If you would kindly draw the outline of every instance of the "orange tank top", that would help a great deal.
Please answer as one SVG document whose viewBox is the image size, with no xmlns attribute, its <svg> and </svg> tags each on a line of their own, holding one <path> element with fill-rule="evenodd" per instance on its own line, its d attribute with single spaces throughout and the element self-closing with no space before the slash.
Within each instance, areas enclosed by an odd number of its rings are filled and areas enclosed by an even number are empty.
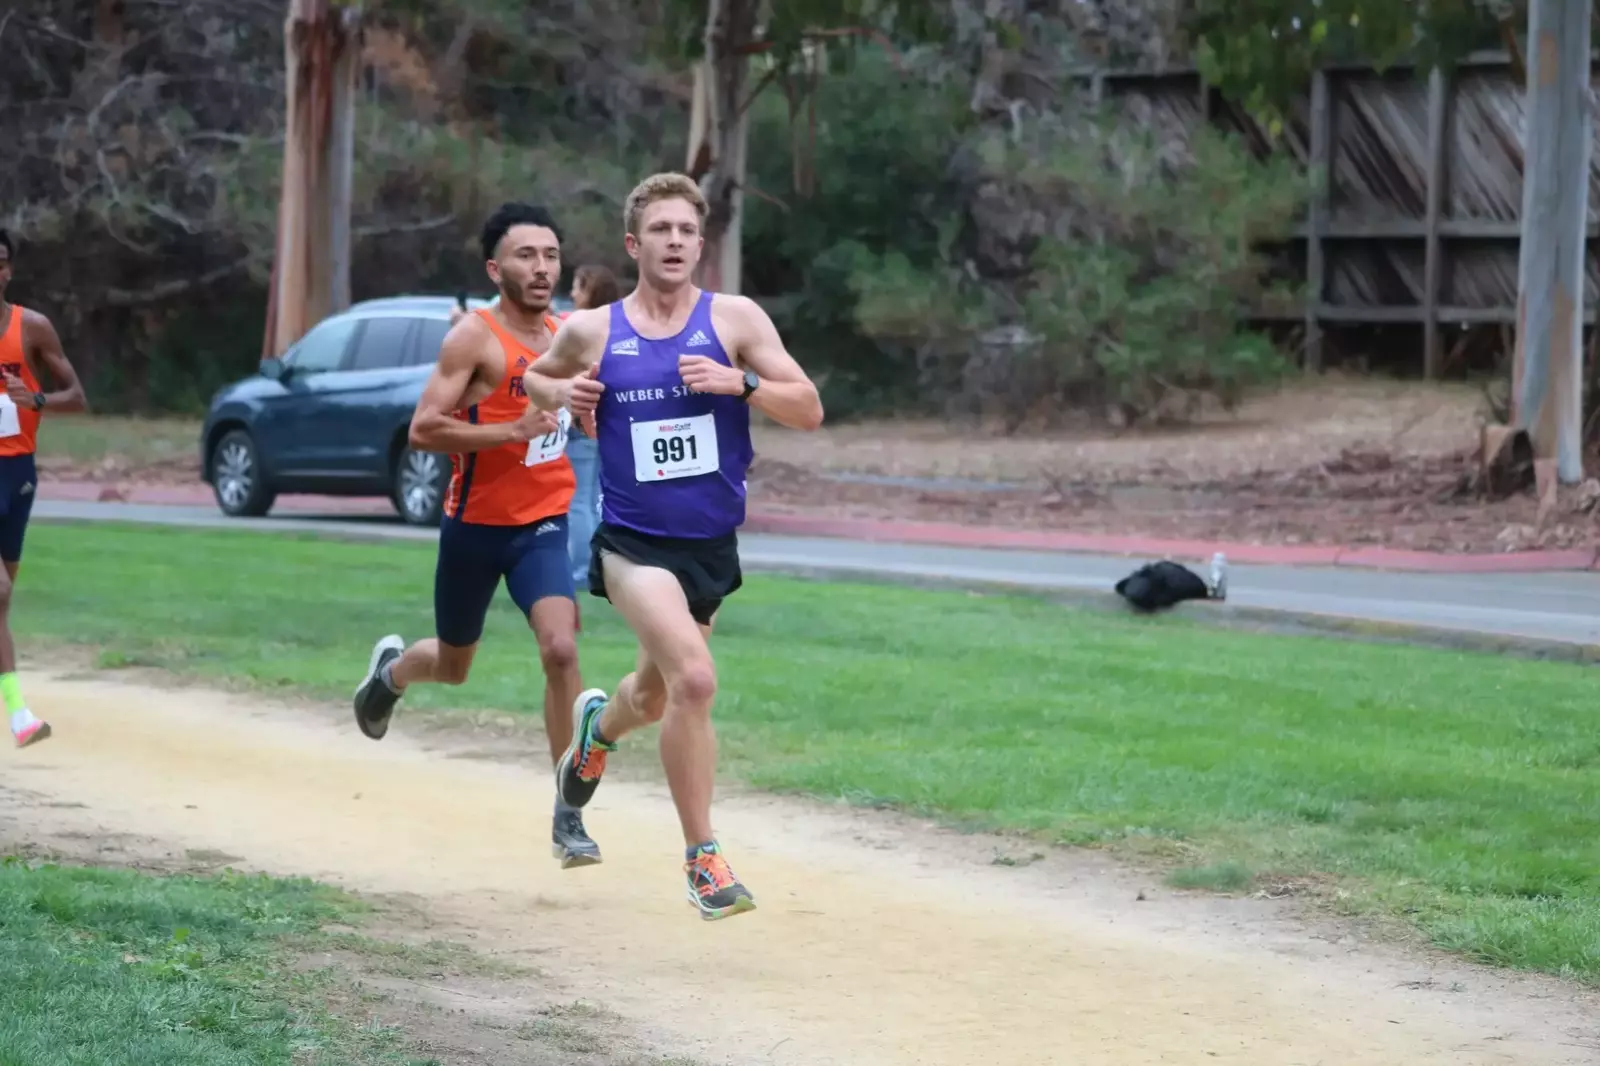
<svg viewBox="0 0 1600 1066">
<path fill-rule="evenodd" d="M 33 454 L 36 450 L 36 442 L 41 413 L 30 405 L 17 406 L 0 386 L 0 456 L 15 456 Z M 26 357 L 23 336 L 24 308 L 14 304 L 10 306 L 9 320 L 0 336 L 0 370 L 20 378 L 31 392 L 43 391 Z"/>
<path fill-rule="evenodd" d="M 571 418 L 565 410 L 558 412 L 562 429 L 531 441 L 510 443 L 452 457 L 452 477 L 443 509 L 448 517 L 467 523 L 497 526 L 524 525 L 568 512 L 576 485 L 575 473 L 564 451 Z M 476 312 L 497 336 L 504 356 L 504 372 L 495 389 L 473 406 L 454 412 L 454 416 L 476 425 L 515 422 L 529 407 L 521 378 L 536 354 L 503 328 L 486 308 Z M 558 328 L 558 320 L 546 315 L 545 324 L 552 333 Z"/>
</svg>

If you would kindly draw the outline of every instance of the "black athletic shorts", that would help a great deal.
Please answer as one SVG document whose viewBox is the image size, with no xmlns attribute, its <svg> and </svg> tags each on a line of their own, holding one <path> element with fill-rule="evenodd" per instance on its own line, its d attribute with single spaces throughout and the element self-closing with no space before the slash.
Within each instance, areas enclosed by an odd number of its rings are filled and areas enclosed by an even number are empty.
<svg viewBox="0 0 1600 1066">
<path fill-rule="evenodd" d="M 692 616 L 700 625 L 708 625 L 725 598 L 741 587 L 742 580 L 736 532 L 713 538 L 673 538 L 657 536 L 602 522 L 592 536 L 589 581 L 591 595 L 609 600 L 604 583 L 602 552 L 612 552 L 638 565 L 666 569 L 676 577 L 687 598 Z"/>
</svg>

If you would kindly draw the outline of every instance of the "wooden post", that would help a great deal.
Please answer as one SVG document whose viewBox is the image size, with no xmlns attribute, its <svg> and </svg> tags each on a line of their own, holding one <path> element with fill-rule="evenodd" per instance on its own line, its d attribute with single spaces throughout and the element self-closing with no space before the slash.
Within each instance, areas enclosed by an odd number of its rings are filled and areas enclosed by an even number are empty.
<svg viewBox="0 0 1600 1066">
<path fill-rule="evenodd" d="M 1429 379 L 1436 379 L 1441 374 L 1442 350 L 1438 317 L 1443 269 L 1440 224 L 1447 192 L 1447 176 L 1449 103 L 1453 88 L 1437 66 L 1429 74 L 1427 184 L 1426 193 L 1424 294 L 1423 299 L 1424 345 L 1424 376 Z"/>
<path fill-rule="evenodd" d="M 1320 323 L 1321 306 L 1325 296 L 1325 265 L 1322 238 L 1326 225 L 1331 186 L 1332 120 L 1329 80 L 1326 72 L 1319 69 L 1313 73 L 1311 89 L 1309 158 L 1308 169 L 1318 182 L 1311 192 L 1307 223 L 1306 277 L 1308 294 L 1305 315 L 1305 357 L 1303 369 L 1308 373 L 1319 373 L 1322 368 L 1322 335 Z"/>
<path fill-rule="evenodd" d="M 1581 480 L 1582 327 L 1590 147 L 1589 84 L 1590 66 L 1590 5 L 1573 0 L 1531 0 L 1529 14 L 1526 123 L 1519 273 L 1518 322 L 1514 367 L 1512 426 L 1529 436 L 1543 515 L 1554 501 L 1555 482 L 1571 484 Z"/>
</svg>

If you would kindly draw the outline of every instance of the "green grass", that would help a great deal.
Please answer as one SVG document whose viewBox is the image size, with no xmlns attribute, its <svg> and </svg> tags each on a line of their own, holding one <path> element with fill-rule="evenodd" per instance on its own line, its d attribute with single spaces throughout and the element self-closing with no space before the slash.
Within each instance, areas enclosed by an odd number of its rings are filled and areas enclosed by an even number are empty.
<svg viewBox="0 0 1600 1066">
<path fill-rule="evenodd" d="M 1350 904 L 1405 920 L 1443 946 L 1489 962 L 1562 974 L 1600 985 L 1600 731 L 1595 728 L 1593 668 L 1315 637 L 1240 634 L 1184 621 L 1069 610 L 1042 601 L 751 576 L 719 620 L 719 728 L 726 769 L 757 786 L 936 814 L 960 825 L 1024 831 L 1044 841 L 1119 847 L 1186 867 L 1171 873 L 1181 883 L 1233 891 L 1272 878 L 1318 875 L 1351 891 Z M 105 662 L 155 665 L 346 700 L 376 636 L 396 630 L 411 639 L 431 632 L 432 547 L 129 528 L 48 526 L 33 533 L 16 606 L 25 651 L 46 639 L 97 644 Z M 417 689 L 407 705 L 536 711 L 540 683 L 532 642 L 504 596 L 498 600 L 471 681 L 461 689 Z M 584 596 L 583 666 L 589 681 L 608 686 L 632 663 L 632 643 L 607 604 Z M 649 760 L 650 742 L 638 742 L 629 760 Z"/>
<path fill-rule="evenodd" d="M 353 899 L 312 883 L 235 874 L 159 877 L 130 872 L 29 864 L 13 858 L 0 863 L 0 1066 L 120 1066 L 124 1064 L 247 1066 L 268 1063 L 344 1064 L 423 1063 L 403 1055 L 401 1033 L 344 1021 L 322 1006 L 330 972 L 297 970 L 294 942 L 316 934 L 325 922 L 350 919 L 363 909 Z"/>
<path fill-rule="evenodd" d="M 200 422 L 194 419 L 174 418 L 147 418 L 97 415 L 63 414 L 48 417 L 42 422 L 39 437 L 39 459 L 46 464 L 65 460 L 77 464 L 97 464 L 103 461 L 115 462 L 120 466 L 142 467 L 152 464 L 167 464 L 177 461 L 198 463 Z"/>
</svg>

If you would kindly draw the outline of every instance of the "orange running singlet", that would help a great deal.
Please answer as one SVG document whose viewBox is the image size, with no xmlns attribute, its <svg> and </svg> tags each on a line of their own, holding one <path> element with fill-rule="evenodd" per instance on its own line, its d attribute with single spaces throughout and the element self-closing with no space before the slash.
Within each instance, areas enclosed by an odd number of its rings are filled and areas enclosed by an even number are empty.
<svg viewBox="0 0 1600 1066">
<path fill-rule="evenodd" d="M 515 442 L 452 457 L 452 475 L 443 510 L 450 519 L 475 524 L 498 526 L 525 525 L 568 512 L 576 485 L 575 473 L 565 452 L 570 416 L 563 410 L 558 412 L 562 429 L 526 443 Z M 473 424 L 511 423 L 523 415 L 529 405 L 521 378 L 536 354 L 504 329 L 486 308 L 476 312 L 498 337 L 505 358 L 505 370 L 494 391 L 472 406 L 453 415 Z M 559 326 L 558 320 L 547 315 L 544 322 L 552 334 Z"/>
<path fill-rule="evenodd" d="M 4 392 L 3 384 L 0 384 L 0 457 L 33 454 L 36 450 L 36 440 L 41 413 L 30 405 L 18 406 Z M 10 307 L 10 319 L 0 337 L 0 370 L 20 378 L 31 392 L 43 391 L 25 355 L 23 336 L 24 308 L 14 304 Z"/>
</svg>

